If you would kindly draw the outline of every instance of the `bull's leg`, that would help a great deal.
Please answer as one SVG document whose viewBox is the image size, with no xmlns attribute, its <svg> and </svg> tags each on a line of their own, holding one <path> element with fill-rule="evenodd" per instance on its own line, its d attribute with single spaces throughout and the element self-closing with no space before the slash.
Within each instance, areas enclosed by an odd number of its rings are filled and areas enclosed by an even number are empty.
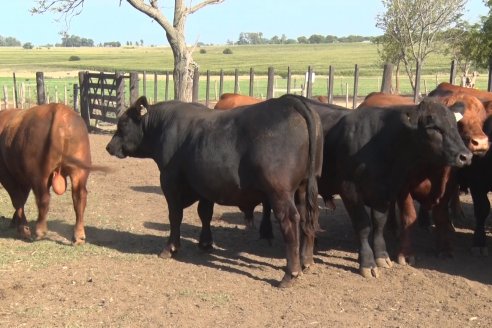
<svg viewBox="0 0 492 328">
<path fill-rule="evenodd" d="M 77 173 L 73 173 L 70 175 L 72 186 L 72 197 L 76 218 L 76 222 L 74 228 L 73 241 L 74 245 L 80 245 L 85 243 L 86 236 L 84 226 L 84 214 L 87 202 L 87 191 L 86 186 L 89 173 L 88 171 L 80 171 L 80 169 Z"/>
<path fill-rule="evenodd" d="M 365 209 L 364 205 L 357 192 L 353 184 L 345 183 L 342 186 L 341 198 L 350 217 L 355 231 L 359 239 L 360 246 L 359 255 L 359 270 L 362 276 L 367 278 L 374 277 L 378 277 L 379 275 L 373 252 L 369 243 L 369 238 L 371 231 L 371 220 Z"/>
<path fill-rule="evenodd" d="M 49 209 L 50 197 L 50 193 L 47 185 L 47 181 L 42 183 L 34 183 L 36 184 L 33 188 L 33 193 L 34 193 L 38 210 L 38 217 L 35 228 L 35 235 L 37 240 L 41 239 L 45 237 L 47 232 L 47 214 Z"/>
<path fill-rule="evenodd" d="M 13 214 L 11 223 L 11 227 L 16 228 L 20 238 L 25 239 L 31 239 L 31 231 L 29 226 L 25 215 L 24 206 L 27 200 L 29 193 L 29 189 L 27 188 L 23 190 L 20 188 L 14 188 L 14 190 L 7 189 L 11 198 L 12 204 L 15 209 Z"/>
<path fill-rule="evenodd" d="M 413 199 L 409 193 L 405 195 L 401 196 L 398 200 L 398 206 L 400 210 L 400 219 L 402 228 L 401 230 L 399 250 L 397 256 L 397 260 L 399 264 L 404 265 L 415 265 L 415 258 L 412 243 L 415 230 L 417 216 Z"/>
<path fill-rule="evenodd" d="M 392 262 L 388 254 L 384 237 L 384 229 L 387 218 L 387 213 L 378 211 L 372 208 L 371 213 L 374 229 L 374 242 L 373 244 L 375 259 L 377 266 L 380 267 L 388 268 L 392 267 Z"/>
<path fill-rule="evenodd" d="M 213 250 L 213 241 L 210 224 L 212 219 L 214 203 L 203 199 L 200 199 L 198 206 L 198 213 L 202 224 L 202 228 L 199 241 L 199 247 L 204 250 L 209 251 Z"/>
<path fill-rule="evenodd" d="M 438 255 L 442 257 L 452 257 L 451 240 L 451 235 L 453 231 L 454 233 L 454 228 L 451 223 L 449 217 L 448 203 L 448 199 L 443 199 L 440 203 L 433 207 L 432 212 L 432 216 L 434 220 L 435 224 L 435 229 L 437 248 Z"/>
<path fill-rule="evenodd" d="M 308 214 L 306 184 L 302 184 L 297 191 L 295 196 L 297 210 L 300 216 L 300 258 L 303 269 L 307 269 L 314 264 L 313 254 L 315 233 L 318 217 L 318 208 L 316 202 L 314 207 Z"/>
<path fill-rule="evenodd" d="M 244 213 L 244 220 L 246 227 L 250 228 L 254 228 L 255 227 L 254 220 L 254 207 L 252 208 L 242 208 L 241 206 L 240 210 Z"/>
<path fill-rule="evenodd" d="M 422 228 L 423 228 L 429 231 L 431 230 L 432 221 L 429 210 L 425 207 L 421 205 L 419 209 L 419 212 L 417 218 L 418 225 Z"/>
<path fill-rule="evenodd" d="M 179 250 L 180 246 L 180 227 L 182 222 L 183 216 L 183 208 L 174 204 L 170 205 L 168 200 L 169 213 L 170 231 L 170 235 L 168 239 L 167 243 L 163 250 L 158 257 L 165 258 L 169 258 L 175 254 Z"/>
<path fill-rule="evenodd" d="M 271 245 L 271 240 L 274 238 L 273 233 L 273 228 L 271 220 L 271 207 L 268 201 L 264 201 L 262 204 L 263 209 L 262 218 L 259 229 L 260 239 L 267 239 L 270 243 Z"/>
<path fill-rule="evenodd" d="M 20 238 L 27 239 L 31 239 L 31 233 L 25 214 L 24 210 L 24 206 L 27 200 L 30 191 L 30 187 L 24 187 L 16 181 L 9 176 L 10 175 L 5 174 L 2 178 L 1 182 L 4 187 L 8 193 L 10 197 L 13 206 L 15 210 L 13 214 L 11 223 L 9 227 L 16 228 Z"/>
<path fill-rule="evenodd" d="M 471 194 L 473 201 L 475 220 L 476 220 L 474 232 L 473 241 L 472 252 L 476 255 L 488 256 L 488 251 L 486 243 L 485 221 L 488 216 L 490 212 L 490 204 L 489 200 L 487 196 L 487 191 L 481 190 L 475 190 L 473 187 L 471 190 Z"/>
<path fill-rule="evenodd" d="M 293 197 L 294 196 L 287 193 L 283 193 L 273 197 L 270 203 L 273 209 L 275 215 L 279 221 L 281 230 L 286 246 L 286 253 L 287 265 L 285 274 L 279 285 L 279 287 L 283 288 L 292 286 L 296 278 L 302 273 L 299 254 L 299 230 L 300 216 L 296 209 Z"/>
</svg>

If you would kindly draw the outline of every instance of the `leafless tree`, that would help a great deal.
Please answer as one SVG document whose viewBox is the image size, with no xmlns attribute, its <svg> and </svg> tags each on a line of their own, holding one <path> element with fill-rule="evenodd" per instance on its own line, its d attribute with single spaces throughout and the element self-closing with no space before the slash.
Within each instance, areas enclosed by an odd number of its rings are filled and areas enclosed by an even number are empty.
<svg viewBox="0 0 492 328">
<path fill-rule="evenodd" d="M 394 52 L 393 57 L 399 58 L 403 64 L 410 81 L 412 88 L 415 89 L 415 70 L 418 62 L 423 66 L 427 57 L 431 54 L 443 50 L 445 45 L 449 44 L 455 35 L 445 32 L 459 25 L 460 24 L 467 0 L 381 0 L 385 8 L 384 13 L 377 16 L 375 25 L 383 30 L 385 35 L 383 46 L 388 48 L 390 52 Z"/>
<path fill-rule="evenodd" d="M 172 21 L 164 15 L 158 0 L 126 0 L 131 6 L 155 20 L 164 30 L 168 41 L 172 49 L 174 60 L 174 69 L 173 73 L 174 81 L 174 91 L 175 99 L 186 101 L 191 101 L 191 94 L 194 69 L 197 66 L 192 57 L 193 47 L 189 47 L 186 43 L 185 36 L 185 25 L 187 16 L 194 13 L 208 5 L 221 3 L 225 0 L 203 0 L 193 5 L 193 0 L 188 0 L 189 6 L 185 5 L 185 0 L 174 0 L 174 16 Z M 85 0 L 36 0 L 36 6 L 30 10 L 34 13 L 39 13 L 52 12 L 60 14 L 64 17 L 69 19 L 82 11 Z M 119 0 L 120 5 L 123 0 Z"/>
</svg>

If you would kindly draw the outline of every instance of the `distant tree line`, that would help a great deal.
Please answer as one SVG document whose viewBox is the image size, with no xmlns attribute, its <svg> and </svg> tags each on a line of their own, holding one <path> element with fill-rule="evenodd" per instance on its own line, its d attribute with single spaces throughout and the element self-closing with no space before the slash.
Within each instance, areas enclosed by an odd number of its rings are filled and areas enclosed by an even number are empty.
<svg viewBox="0 0 492 328">
<path fill-rule="evenodd" d="M 0 35 L 0 46 L 3 47 L 8 47 L 21 46 L 21 42 L 15 38 L 13 37 L 4 37 Z"/>
<path fill-rule="evenodd" d="M 298 43 L 303 44 L 316 44 L 327 43 L 350 42 L 354 42 L 373 41 L 375 37 L 371 37 L 356 35 L 351 35 L 342 37 L 338 37 L 334 35 L 328 35 L 314 34 L 308 37 L 304 36 L 301 36 L 296 39 L 287 38 L 284 33 L 280 37 L 276 35 L 269 39 L 264 37 L 262 32 L 243 32 L 239 34 L 239 38 L 237 42 L 229 42 L 230 44 L 245 45 L 268 44 L 294 44 Z"/>
</svg>

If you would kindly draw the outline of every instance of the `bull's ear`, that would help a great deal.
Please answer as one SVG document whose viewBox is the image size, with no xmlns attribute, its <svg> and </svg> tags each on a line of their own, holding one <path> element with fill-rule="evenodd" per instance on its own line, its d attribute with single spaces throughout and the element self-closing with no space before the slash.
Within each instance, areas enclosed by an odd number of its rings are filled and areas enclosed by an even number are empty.
<svg viewBox="0 0 492 328">
<path fill-rule="evenodd" d="M 454 114 L 456 121 L 458 122 L 463 118 L 465 109 L 465 105 L 463 102 L 459 101 L 457 103 L 456 101 L 453 105 L 449 106 L 449 108 Z"/>
<path fill-rule="evenodd" d="M 133 107 L 139 112 L 140 116 L 146 115 L 149 104 L 148 106 L 148 101 L 146 97 L 144 96 L 142 96 L 138 98 L 132 107 Z"/>
</svg>

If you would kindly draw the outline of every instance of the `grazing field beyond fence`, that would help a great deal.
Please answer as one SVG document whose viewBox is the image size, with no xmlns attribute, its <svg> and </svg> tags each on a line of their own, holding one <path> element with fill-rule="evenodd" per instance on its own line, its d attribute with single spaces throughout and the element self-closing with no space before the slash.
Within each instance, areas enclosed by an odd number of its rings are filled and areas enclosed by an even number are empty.
<svg viewBox="0 0 492 328">
<path fill-rule="evenodd" d="M 194 57 L 201 73 L 199 92 L 199 100 L 206 99 L 206 71 L 210 72 L 210 85 L 209 97 L 212 102 L 219 96 L 219 75 L 221 70 L 225 73 L 223 92 L 234 92 L 234 75 L 237 69 L 239 76 L 238 93 L 249 94 L 249 74 L 252 67 L 255 74 L 253 96 L 266 98 L 268 67 L 275 67 L 275 97 L 285 93 L 287 70 L 290 69 L 292 76 L 292 89 L 299 90 L 304 82 L 304 75 L 310 65 L 316 74 L 313 86 L 313 95 L 327 94 L 327 78 L 330 65 L 334 68 L 334 82 L 333 95 L 339 97 L 353 97 L 354 69 L 357 63 L 359 70 L 359 97 L 380 89 L 382 72 L 382 64 L 378 58 L 377 47 L 370 43 L 340 43 L 334 44 L 259 45 L 249 46 L 205 46 L 205 54 L 195 50 Z M 65 102 L 73 105 L 73 86 L 78 82 L 78 71 L 125 72 L 135 71 L 140 72 L 139 94 L 146 94 L 151 101 L 165 99 L 165 87 L 164 74 L 168 72 L 172 73 L 173 63 L 171 48 L 167 47 L 75 48 L 37 48 L 29 50 L 20 47 L 12 48 L 0 48 L 0 82 L 1 98 L 5 102 L 5 92 L 11 104 L 14 98 L 13 83 L 13 72 L 19 88 L 23 84 L 24 92 L 22 99 L 25 108 L 34 104 L 36 99 L 35 84 L 35 72 L 44 71 L 47 100 Z M 421 91 L 432 90 L 438 83 L 449 80 L 451 58 L 441 55 L 431 55 L 422 68 Z M 411 94 L 412 90 L 407 76 L 403 74 L 400 77 L 400 89 L 402 94 Z M 485 89 L 487 84 L 487 73 L 484 69 L 478 77 L 476 87 Z M 173 96 L 172 74 L 170 74 L 169 89 L 169 98 Z M 221 53 L 226 48 L 230 48 L 233 53 L 228 55 Z M 458 71 L 455 83 L 459 84 L 461 72 Z M 154 79 L 154 73 L 159 74 L 157 80 Z M 143 72 L 146 72 L 145 83 L 144 78 Z M 73 60 L 74 56 L 81 60 Z"/>
</svg>

